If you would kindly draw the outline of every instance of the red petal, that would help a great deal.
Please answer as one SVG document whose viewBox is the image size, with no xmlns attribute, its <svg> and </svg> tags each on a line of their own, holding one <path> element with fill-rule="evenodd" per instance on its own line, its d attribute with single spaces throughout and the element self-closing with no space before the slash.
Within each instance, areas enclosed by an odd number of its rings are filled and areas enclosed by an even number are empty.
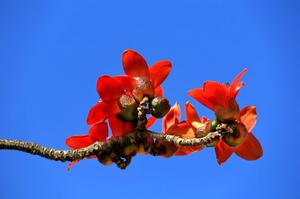
<svg viewBox="0 0 300 199">
<path fill-rule="evenodd" d="M 193 129 L 191 125 L 189 123 L 185 122 L 180 122 L 182 123 L 176 124 L 171 126 L 166 133 L 167 134 L 171 135 L 175 135 L 179 136 L 183 138 L 195 138 L 195 134 Z"/>
<path fill-rule="evenodd" d="M 246 160 L 255 160 L 259 158 L 263 155 L 263 150 L 260 143 L 259 142 L 252 134 L 253 133 L 249 133 L 242 144 L 234 149 L 235 153 L 242 158 Z"/>
<path fill-rule="evenodd" d="M 109 76 L 105 75 L 99 78 L 97 82 L 97 90 L 100 97 L 103 101 L 107 101 L 108 102 L 111 100 L 115 100 L 119 98 L 122 95 L 123 91 L 117 80 L 119 78 L 113 78 Z"/>
<path fill-rule="evenodd" d="M 150 73 L 150 77 L 154 88 L 155 88 L 161 85 L 162 83 L 167 77 L 171 70 L 172 66 L 171 62 L 169 61 L 164 60 L 156 63 L 149 69 Z"/>
<path fill-rule="evenodd" d="M 164 94 L 163 90 L 161 86 L 159 86 L 155 88 L 155 95 L 156 97 L 161 96 L 165 95 Z"/>
<path fill-rule="evenodd" d="M 241 82 L 240 81 L 243 75 L 246 73 L 247 69 L 245 68 L 242 72 L 237 75 L 233 81 L 230 88 L 230 94 L 232 97 L 236 97 L 237 94 L 240 89 L 244 84 Z"/>
<path fill-rule="evenodd" d="M 180 119 L 180 108 L 178 103 L 176 102 L 174 106 L 172 106 L 168 113 L 166 115 L 162 120 L 162 124 L 163 132 L 167 132 L 168 128 L 169 128 L 173 125 L 179 123 Z"/>
<path fill-rule="evenodd" d="M 216 146 L 215 149 L 216 157 L 219 164 L 221 164 L 225 162 L 232 154 L 232 149 L 226 144 L 225 144 L 223 140 L 220 140 Z"/>
<path fill-rule="evenodd" d="M 214 109 L 214 104 L 212 103 L 204 97 L 203 92 L 203 88 L 197 88 L 199 89 L 194 89 L 189 91 L 188 94 L 189 95 L 202 104 L 208 108 L 212 110 Z"/>
<path fill-rule="evenodd" d="M 136 84 L 136 80 L 133 78 L 129 76 L 123 75 L 121 76 L 117 76 L 112 78 L 118 83 L 122 90 L 131 91 L 135 88 Z"/>
<path fill-rule="evenodd" d="M 186 116 L 186 120 L 191 124 L 193 124 L 193 122 L 197 122 L 201 123 L 201 121 L 193 105 L 192 106 L 190 102 L 186 102 L 185 107 Z"/>
<path fill-rule="evenodd" d="M 80 161 L 81 160 L 75 160 L 73 161 L 69 164 L 67 168 L 68 170 L 69 171 L 74 165 Z M 88 158 L 88 159 L 92 158 L 96 158 L 96 156 L 94 155 L 86 158 Z"/>
<path fill-rule="evenodd" d="M 256 111 L 256 107 L 254 106 L 246 106 L 248 107 L 244 107 L 240 112 L 240 119 L 242 122 L 246 127 L 249 133 L 250 132 L 253 130 L 253 129 L 256 123 L 257 115 Z"/>
<path fill-rule="evenodd" d="M 181 122 L 183 123 L 176 124 L 170 127 L 166 133 L 167 134 L 171 135 L 175 135 L 179 136 L 183 138 L 195 138 L 195 134 L 193 129 L 191 125 L 190 124 L 186 122 Z M 185 146 L 183 147 L 178 147 L 178 149 L 175 154 L 175 155 L 179 156 L 180 155 L 187 155 L 200 150 L 204 148 L 201 146 Z"/>
<path fill-rule="evenodd" d="M 124 122 L 123 125 L 123 130 L 124 128 L 123 132 L 126 134 L 130 134 L 129 133 L 133 132 L 134 128 L 133 124 L 130 122 Z"/>
<path fill-rule="evenodd" d="M 152 115 L 149 119 L 148 117 L 147 126 L 146 124 L 146 129 L 150 128 L 155 122 L 155 121 L 158 119 L 153 116 Z"/>
<path fill-rule="evenodd" d="M 88 135 L 79 135 L 75 136 L 72 136 L 67 138 L 66 141 L 66 145 L 73 149 L 85 148 L 85 147 L 89 146 L 94 143 L 90 138 Z"/>
<path fill-rule="evenodd" d="M 79 160 L 74 160 L 76 161 L 72 161 L 70 164 L 69 163 L 67 168 L 69 172 L 70 170 L 75 164 L 79 162 Z"/>
<path fill-rule="evenodd" d="M 203 116 L 201 120 L 202 123 L 205 123 L 209 121 L 209 119 L 207 117 Z"/>
<path fill-rule="evenodd" d="M 89 137 L 90 137 L 92 141 L 96 142 L 97 141 L 105 141 L 108 136 L 108 126 L 106 122 L 100 122 L 102 123 L 98 123 L 92 126 L 89 131 Z"/>
<path fill-rule="evenodd" d="M 128 122 L 124 122 L 115 117 L 111 117 L 107 120 L 109 120 L 109 124 L 112 132 L 113 137 L 115 137 L 127 135 L 127 134 L 132 132 L 134 128 L 133 127 L 132 123 Z"/>
<path fill-rule="evenodd" d="M 204 83 L 203 91 L 203 95 L 209 102 L 213 104 L 214 108 L 216 106 L 220 106 L 224 108 L 225 108 L 228 106 L 229 98 L 229 94 L 225 86 L 224 85 L 217 82 L 209 81 L 208 81 Z"/>
<path fill-rule="evenodd" d="M 145 77 L 150 78 L 150 74 L 149 71 L 148 66 L 145 60 L 140 54 L 133 50 L 129 50 L 131 49 L 124 51 L 123 54 L 122 61 L 124 70 L 126 74 L 132 77 Z"/>
<path fill-rule="evenodd" d="M 99 102 L 91 108 L 88 114 L 87 120 L 87 124 L 90 125 L 100 122 L 104 121 L 111 113 L 111 111 L 109 105 L 103 102 Z"/>
</svg>

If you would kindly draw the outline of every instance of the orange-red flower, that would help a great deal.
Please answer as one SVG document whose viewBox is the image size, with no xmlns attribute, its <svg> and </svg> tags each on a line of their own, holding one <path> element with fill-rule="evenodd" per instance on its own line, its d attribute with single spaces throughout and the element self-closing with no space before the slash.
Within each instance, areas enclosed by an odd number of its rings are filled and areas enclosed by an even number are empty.
<svg viewBox="0 0 300 199">
<path fill-rule="evenodd" d="M 162 123 L 163 129 L 162 129 L 164 134 L 175 135 L 176 135 L 183 138 L 193 138 L 197 137 L 197 131 L 200 127 L 201 128 L 205 131 L 205 127 L 208 121 L 204 116 L 201 120 L 194 108 L 190 103 L 190 102 L 185 103 L 186 121 L 184 121 L 180 122 L 180 107 L 177 102 L 175 105 L 174 105 L 163 119 Z M 204 147 L 201 146 L 181 146 L 176 149 L 175 155 L 187 155 L 200 150 Z"/>
<path fill-rule="evenodd" d="M 97 91 L 99 95 L 100 99 L 100 102 L 93 106 L 89 112 L 87 119 L 87 123 L 88 125 L 92 125 L 96 123 L 104 121 L 107 118 L 121 111 L 119 107 L 118 102 L 119 99 L 122 95 L 132 91 L 134 89 L 135 85 L 135 80 L 132 78 L 128 76 L 121 76 L 111 77 L 107 75 L 106 75 L 99 77 L 99 78 L 97 82 Z"/>
<path fill-rule="evenodd" d="M 246 71 L 245 68 L 233 81 L 231 85 L 227 84 L 222 84 L 217 82 L 209 81 L 205 81 L 203 88 L 200 88 L 189 91 L 189 95 L 194 98 L 205 106 L 214 111 L 216 117 L 219 122 L 227 123 L 234 122 L 236 129 L 236 133 L 232 135 L 224 136 L 218 143 L 215 148 L 215 150 L 218 162 L 220 164 L 226 161 L 231 155 L 234 152 L 239 156 L 247 160 L 253 160 L 257 159 L 262 156 L 263 153 L 262 148 L 258 140 L 253 136 L 251 132 L 256 122 L 256 110 L 254 106 L 248 106 L 240 111 L 238 105 L 236 101 L 236 96 L 241 88 L 244 84 L 240 80 Z"/>
<path fill-rule="evenodd" d="M 111 77 L 106 75 L 99 77 L 97 84 L 97 90 L 102 102 L 97 103 L 89 112 L 87 120 L 87 124 L 91 125 L 108 119 L 112 132 L 113 136 L 124 136 L 134 128 L 132 122 L 125 122 L 119 119 L 116 115 L 121 112 L 119 100 L 122 95 L 133 96 L 138 103 L 145 95 L 151 99 L 155 97 L 163 95 L 163 91 L 160 85 L 165 80 L 171 69 L 171 63 L 168 61 L 160 61 L 155 63 L 150 69 L 143 57 L 135 51 L 131 50 L 128 50 L 123 53 L 122 61 L 124 70 L 127 75 L 123 76 Z M 157 120 L 153 117 L 150 117 L 147 124 L 147 129 Z"/>
<path fill-rule="evenodd" d="M 244 69 L 233 81 L 231 85 L 229 84 L 222 84 L 218 82 L 212 81 L 206 81 L 203 86 L 203 88 L 194 89 L 189 91 L 188 94 L 195 99 L 214 112 L 216 116 L 219 121 L 228 121 L 237 119 L 239 115 L 239 109 L 238 105 L 236 101 L 236 97 L 240 89 L 245 83 L 241 82 L 239 81 L 247 70 L 248 69 Z"/>
<path fill-rule="evenodd" d="M 246 135 L 245 139 L 244 140 L 241 144 L 235 147 L 232 147 L 228 145 L 225 141 L 221 139 L 216 146 L 215 149 L 216 156 L 219 164 L 223 163 L 231 156 L 233 152 L 237 154 L 240 157 L 246 160 L 255 160 L 259 158 L 263 155 L 263 151 L 260 143 L 259 142 L 251 132 L 254 127 L 256 123 L 257 114 L 256 113 L 256 108 L 253 106 L 247 106 L 240 111 L 239 117 L 238 124 L 240 131 L 245 131 Z"/>
<path fill-rule="evenodd" d="M 145 60 L 139 53 L 133 50 L 129 49 L 123 52 L 122 62 L 125 73 L 125 74 L 134 78 L 137 80 L 140 78 L 145 78 L 145 79 L 150 81 L 152 89 L 154 89 L 154 96 L 163 96 L 163 90 L 161 86 L 163 82 L 167 77 L 170 71 L 171 71 L 172 65 L 170 61 L 164 60 L 159 61 L 154 64 L 149 68 L 146 61 Z"/>
<path fill-rule="evenodd" d="M 108 119 L 113 136 L 122 136 L 130 132 L 133 128 L 132 122 L 125 122 L 120 120 L 115 117 L 117 113 L 121 112 L 119 105 L 119 100 L 122 95 L 130 95 L 131 91 L 135 88 L 136 83 L 134 79 L 128 76 L 120 76 L 112 77 L 105 75 L 99 78 L 97 82 L 97 90 L 100 97 L 101 101 L 99 102 L 90 109 L 87 120 L 87 124 L 90 125 L 104 121 L 106 119 Z"/>
<path fill-rule="evenodd" d="M 129 49 L 124 51 L 122 59 L 123 67 L 125 74 L 135 79 L 136 79 L 136 88 L 131 92 L 137 101 L 139 101 L 145 96 L 152 98 L 160 96 L 163 96 L 163 90 L 161 85 L 171 71 L 172 65 L 170 61 L 164 60 L 159 61 L 154 64 L 149 68 L 144 58 L 137 52 L 133 50 Z M 148 119 L 147 128 L 151 126 L 157 119 L 153 116 Z"/>
</svg>

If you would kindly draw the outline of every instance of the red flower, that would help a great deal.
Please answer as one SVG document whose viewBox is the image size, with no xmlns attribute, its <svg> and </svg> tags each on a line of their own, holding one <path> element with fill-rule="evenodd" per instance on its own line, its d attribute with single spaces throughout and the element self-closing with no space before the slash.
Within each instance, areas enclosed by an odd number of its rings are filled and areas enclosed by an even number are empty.
<svg viewBox="0 0 300 199">
<path fill-rule="evenodd" d="M 248 69 L 244 69 L 234 80 L 231 85 L 227 84 L 222 84 L 217 82 L 211 81 L 205 81 L 203 88 L 194 89 L 188 92 L 189 95 L 201 103 L 205 106 L 214 111 L 216 116 L 219 121 L 223 121 L 234 120 L 239 117 L 239 108 L 237 103 L 235 99 L 240 89 L 245 83 L 241 82 L 239 81 L 247 70 Z"/>
<path fill-rule="evenodd" d="M 157 96 L 163 96 L 163 91 L 160 85 L 165 79 L 169 73 L 171 68 L 171 63 L 168 61 L 161 61 L 156 63 L 149 69 L 143 57 L 133 50 L 128 50 L 123 53 L 123 65 L 126 75 L 113 77 L 106 75 L 100 77 L 97 82 L 97 89 L 100 99 L 100 101 L 90 109 L 87 119 L 87 124 L 91 126 L 88 135 L 82 135 L 72 136 L 66 139 L 66 144 L 73 149 L 77 149 L 86 147 L 98 141 L 105 141 L 108 136 L 108 127 L 105 121 L 107 118 L 112 132 L 112 137 L 123 136 L 133 131 L 135 118 L 134 118 L 137 107 L 136 101 L 139 102 L 144 96 L 148 96 L 151 99 Z M 156 118 L 150 117 L 146 128 L 150 127 L 155 122 Z M 70 169 L 77 161 L 73 161 L 68 168 Z"/>
<path fill-rule="evenodd" d="M 195 138 L 197 133 L 197 129 L 203 127 L 204 130 L 206 125 L 208 121 L 204 116 L 201 121 L 199 117 L 193 106 L 188 102 L 185 105 L 185 107 L 186 117 L 187 121 L 178 122 L 180 121 L 180 108 L 177 102 L 175 105 L 174 105 L 163 119 L 162 123 L 163 129 L 163 133 L 166 134 L 172 135 L 176 135 L 183 138 Z M 181 146 L 176 149 L 175 155 L 187 155 L 200 150 L 204 148 L 201 146 L 185 146 L 183 147 Z"/>
<path fill-rule="evenodd" d="M 119 100 L 122 95 L 134 96 L 135 100 L 140 101 L 144 95 L 151 98 L 163 95 L 163 91 L 160 85 L 165 80 L 171 69 L 171 63 L 168 61 L 159 61 L 150 68 L 148 68 L 147 64 L 143 57 L 133 50 L 128 50 L 123 53 L 122 61 L 124 70 L 127 76 L 110 77 L 105 75 L 99 78 L 97 84 L 97 91 L 102 101 L 96 104 L 89 112 L 87 120 L 87 124 L 91 125 L 103 121 L 108 118 L 110 126 L 111 127 L 113 136 L 124 136 L 134 128 L 132 123 L 119 120 L 116 116 L 121 110 L 119 106 Z M 157 119 L 153 117 L 150 117 L 146 127 L 149 128 Z"/>
<path fill-rule="evenodd" d="M 66 140 L 66 145 L 73 149 L 75 149 L 84 148 L 89 146 L 98 141 L 106 141 L 106 140 L 108 136 L 108 127 L 106 122 L 102 122 L 92 125 L 87 135 L 79 135 L 68 137 Z M 74 161 L 68 166 L 68 170 L 76 163 L 79 161 Z M 89 157 L 91 158 L 95 158 L 94 155 L 93 157 Z"/>
<path fill-rule="evenodd" d="M 167 77 L 172 67 L 172 65 L 170 61 L 165 60 L 159 61 L 154 64 L 149 68 L 146 61 L 145 60 L 139 53 L 133 50 L 129 49 L 129 50 L 124 51 L 122 59 L 123 67 L 126 75 L 130 76 L 136 79 L 141 78 L 145 78 L 149 80 L 150 80 L 152 87 L 154 90 L 154 96 L 163 96 L 163 90 L 160 86 Z"/>
<path fill-rule="evenodd" d="M 122 61 L 124 70 L 126 75 L 130 76 L 136 79 L 137 86 L 132 92 L 135 97 L 138 101 L 142 99 L 143 96 L 147 96 L 151 98 L 157 97 L 159 96 L 163 96 L 163 90 L 161 86 L 163 82 L 167 77 L 172 67 L 171 62 L 166 60 L 159 61 L 154 64 L 149 68 L 144 58 L 137 52 L 133 50 L 129 49 L 123 53 Z M 147 128 L 151 126 L 157 119 L 153 116 L 148 119 Z"/>
<path fill-rule="evenodd" d="M 232 154 L 234 152 L 240 157 L 246 160 L 255 160 L 259 158 L 263 155 L 263 151 L 261 145 L 251 132 L 254 127 L 256 123 L 256 119 L 257 115 L 256 112 L 256 108 L 253 106 L 247 106 L 240 111 L 239 118 L 239 128 L 246 132 L 246 137 L 243 142 L 239 145 L 235 147 L 231 147 L 228 145 L 221 139 L 216 146 L 215 149 L 216 156 L 219 164 L 221 164 L 225 162 Z"/>
<path fill-rule="evenodd" d="M 135 81 L 133 78 L 126 76 L 121 76 L 111 77 L 107 75 L 104 75 L 99 78 L 97 82 L 97 91 L 99 95 L 101 101 L 91 108 L 88 115 L 87 122 L 88 125 L 92 125 L 96 123 L 104 121 L 107 118 L 121 111 L 118 104 L 118 101 L 122 95 L 132 91 L 134 89 L 135 85 Z"/>
<path fill-rule="evenodd" d="M 125 135 L 130 132 L 133 128 L 132 122 L 125 122 L 120 120 L 115 117 L 117 113 L 121 112 L 119 105 L 119 100 L 122 95 L 130 95 L 130 92 L 134 89 L 136 84 L 134 79 L 128 76 L 120 76 L 112 77 L 105 75 L 99 78 L 97 82 L 97 90 L 100 97 L 102 101 L 99 102 L 94 106 L 90 109 L 87 120 L 87 124 L 90 125 L 104 121 L 106 119 L 108 119 L 113 136 L 121 136 Z"/>
<path fill-rule="evenodd" d="M 243 75 L 246 71 L 245 68 L 234 80 L 231 85 L 227 84 L 221 84 L 217 82 L 209 81 L 205 82 L 203 88 L 196 89 L 189 91 L 189 95 L 210 109 L 214 111 L 218 121 L 225 123 L 229 121 L 234 122 L 236 126 L 237 135 L 229 135 L 222 138 L 218 143 L 215 148 L 215 150 L 218 162 L 220 164 L 226 161 L 231 155 L 234 152 L 239 156 L 247 160 L 255 160 L 261 157 L 263 153 L 262 148 L 258 140 L 253 136 L 251 132 L 256 122 L 256 110 L 254 106 L 248 106 L 240 111 L 237 103 L 235 98 L 238 93 L 240 89 L 244 84 L 240 80 Z"/>
</svg>

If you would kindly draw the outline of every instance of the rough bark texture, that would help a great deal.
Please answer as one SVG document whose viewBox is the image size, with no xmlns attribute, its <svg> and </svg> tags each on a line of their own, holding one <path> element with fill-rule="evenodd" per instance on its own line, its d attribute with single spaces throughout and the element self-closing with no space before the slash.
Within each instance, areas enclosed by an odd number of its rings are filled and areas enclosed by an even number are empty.
<svg viewBox="0 0 300 199">
<path fill-rule="evenodd" d="M 80 160 L 94 155 L 99 156 L 105 153 L 108 154 L 114 152 L 118 149 L 123 148 L 131 144 L 135 144 L 140 143 L 147 144 L 147 139 L 151 138 L 168 142 L 173 144 L 177 146 L 208 146 L 212 141 L 221 137 L 221 133 L 217 132 L 211 132 L 206 136 L 201 138 L 185 139 L 172 135 L 160 134 L 150 131 L 145 130 L 143 131 L 136 131 L 129 134 L 127 136 L 114 138 L 109 140 L 105 142 L 97 142 L 85 148 L 74 150 L 59 150 L 42 146 L 38 144 L 31 142 L 27 142 L 15 140 L 0 140 L 0 150 L 16 150 L 21 151 L 46 158 L 51 160 L 62 161 L 62 162 Z M 150 145 L 147 147 L 145 147 L 149 154 L 154 155 L 159 155 L 163 150 Z"/>
</svg>

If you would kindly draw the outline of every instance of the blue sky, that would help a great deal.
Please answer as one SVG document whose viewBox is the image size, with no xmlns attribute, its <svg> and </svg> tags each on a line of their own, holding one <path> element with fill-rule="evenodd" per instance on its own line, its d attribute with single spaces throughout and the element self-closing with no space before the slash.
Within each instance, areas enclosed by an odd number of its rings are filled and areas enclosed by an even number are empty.
<svg viewBox="0 0 300 199">
<path fill-rule="evenodd" d="M 29 198 L 120 198 L 217 198 L 299 198 L 299 168 L 300 164 L 298 144 L 300 137 L 298 127 L 299 108 L 297 104 L 299 97 L 299 84 L 300 20 L 300 1 L 250 1 L 200 0 L 188 1 L 65 1 L 9 1 L 1 0 L 0 5 L 0 92 L 0 138 L 26 140 L 61 149 L 66 149 L 64 142 L 66 137 L 86 132 L 88 128 L 85 123 L 88 110 L 97 100 L 95 85 L 98 76 L 104 74 L 115 75 L 122 74 L 121 55 L 124 50 L 130 48 L 139 51 L 147 60 L 150 65 L 158 60 L 167 59 L 172 60 L 173 68 L 168 78 L 163 85 L 166 95 L 173 105 L 177 100 L 182 107 L 188 99 L 194 104 L 201 115 L 214 116 L 211 112 L 187 95 L 189 89 L 200 87 L 205 80 L 229 81 L 245 67 L 249 69 L 243 79 L 247 85 L 239 92 L 238 101 L 240 106 L 255 105 L 258 111 L 258 123 L 253 133 L 262 143 L 265 155 L 260 160 L 251 162 L 232 156 L 222 167 L 217 164 L 213 149 L 209 148 L 189 156 L 166 159 L 148 156 L 137 156 L 125 172 L 113 166 L 105 167 L 92 160 L 81 161 L 68 173 L 66 163 L 55 162 L 15 151 L 0 151 L 0 167 L 1 171 L 0 192 L 0 199 Z M 160 122 L 154 126 L 152 130 L 161 131 Z"/>
</svg>

